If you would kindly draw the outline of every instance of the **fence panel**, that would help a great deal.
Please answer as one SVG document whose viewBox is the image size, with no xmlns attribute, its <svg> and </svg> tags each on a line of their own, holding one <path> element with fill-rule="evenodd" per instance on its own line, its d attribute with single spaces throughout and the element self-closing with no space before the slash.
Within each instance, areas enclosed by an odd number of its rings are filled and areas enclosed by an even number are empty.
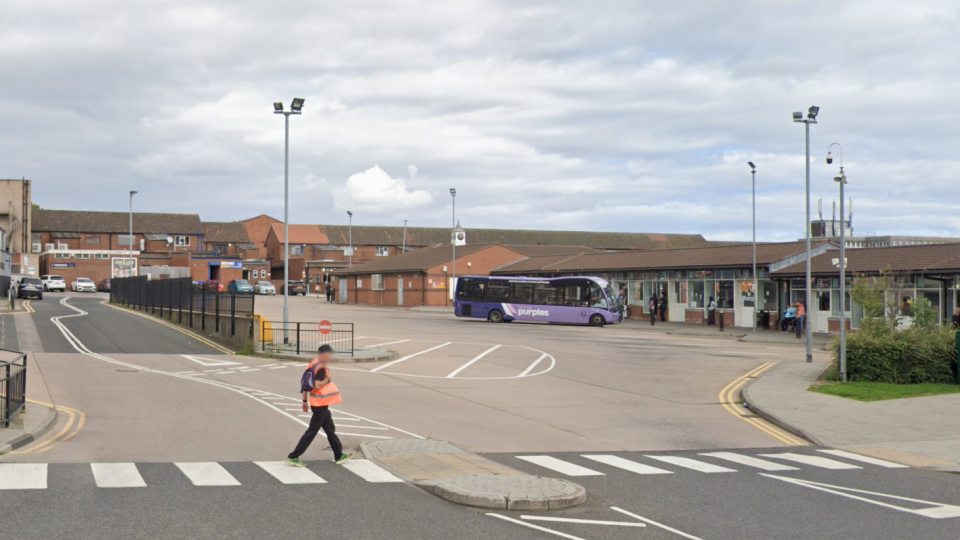
<svg viewBox="0 0 960 540">
<path fill-rule="evenodd" d="M 15 358 L 8 360 L 0 359 L 0 426 L 9 427 L 11 419 L 22 409 L 26 400 L 27 353 L 4 350 L 0 350 L 4 356 L 11 356 Z"/>
<path fill-rule="evenodd" d="M 319 329 L 319 323 L 291 322 L 285 325 L 281 322 L 272 322 L 263 320 L 260 329 L 260 348 L 264 351 L 292 354 L 311 354 L 316 352 L 321 345 L 326 344 L 331 346 L 336 353 L 354 355 L 354 328 L 353 323 L 332 323 L 332 330 L 324 335 Z"/>
</svg>

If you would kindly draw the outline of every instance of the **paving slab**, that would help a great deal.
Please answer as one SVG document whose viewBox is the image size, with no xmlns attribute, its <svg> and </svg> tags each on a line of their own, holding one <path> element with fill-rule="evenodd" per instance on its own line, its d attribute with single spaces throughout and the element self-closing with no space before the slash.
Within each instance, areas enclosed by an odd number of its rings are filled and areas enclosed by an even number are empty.
<svg viewBox="0 0 960 540">
<path fill-rule="evenodd" d="M 569 481 L 530 475 L 469 452 L 445 441 L 399 439 L 362 443 L 361 448 L 366 457 L 398 476 L 444 499 L 458 504 L 487 509 L 541 511 L 568 508 L 586 502 L 586 491 L 579 485 Z"/>
</svg>

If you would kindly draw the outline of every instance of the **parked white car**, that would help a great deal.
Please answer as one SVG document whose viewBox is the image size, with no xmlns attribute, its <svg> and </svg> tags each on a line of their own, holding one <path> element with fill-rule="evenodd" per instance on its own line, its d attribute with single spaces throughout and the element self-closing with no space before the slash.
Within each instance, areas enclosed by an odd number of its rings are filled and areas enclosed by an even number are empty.
<svg viewBox="0 0 960 540">
<path fill-rule="evenodd" d="M 57 290 L 64 293 L 66 289 L 65 281 L 62 276 L 56 275 L 45 275 L 40 277 L 44 290 L 49 291 Z"/>
<path fill-rule="evenodd" d="M 94 281 L 88 278 L 80 277 L 75 280 L 72 285 L 72 290 L 76 292 L 96 292 L 97 288 Z"/>
<path fill-rule="evenodd" d="M 255 284 L 254 289 L 257 294 L 266 295 L 276 295 L 277 293 L 275 286 L 271 282 L 267 281 L 259 281 Z"/>
</svg>

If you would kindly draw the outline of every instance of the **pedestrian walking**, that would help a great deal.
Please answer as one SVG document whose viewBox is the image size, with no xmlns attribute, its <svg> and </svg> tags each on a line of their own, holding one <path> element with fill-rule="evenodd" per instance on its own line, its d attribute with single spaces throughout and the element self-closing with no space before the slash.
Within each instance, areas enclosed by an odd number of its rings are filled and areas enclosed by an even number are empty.
<svg viewBox="0 0 960 540">
<path fill-rule="evenodd" d="M 668 301 L 666 291 L 662 291 L 660 298 L 658 308 L 661 323 L 665 321 L 667 311 Z"/>
<path fill-rule="evenodd" d="M 709 299 L 707 306 L 707 326 L 713 326 L 716 322 L 716 310 L 717 306 L 712 295 Z"/>
<path fill-rule="evenodd" d="M 955 308 L 954 313 L 952 319 L 952 324 L 954 328 L 960 329 L 960 307 L 956 307 L 958 308 Z"/>
<path fill-rule="evenodd" d="M 318 300 L 321 296 L 321 292 L 323 288 L 323 285 L 318 281 L 316 284 L 316 297 Z"/>
<path fill-rule="evenodd" d="M 651 326 L 654 326 L 656 321 L 658 301 L 655 295 L 651 295 L 650 299 L 648 304 L 650 313 L 650 320 Z"/>
<path fill-rule="evenodd" d="M 328 303 L 332 303 L 333 299 L 334 290 L 332 286 L 329 282 L 326 285 L 326 299 Z"/>
<path fill-rule="evenodd" d="M 330 345 L 324 344 L 319 347 L 317 355 L 308 366 L 301 380 L 301 388 L 303 399 L 302 408 L 303 412 L 313 411 L 308 427 L 295 448 L 288 456 L 287 462 L 294 466 L 303 467 L 307 466 L 300 459 L 321 429 L 325 432 L 336 463 L 341 464 L 351 459 L 353 454 L 343 454 L 341 443 L 335 432 L 335 426 L 328 406 L 342 403 L 342 398 L 336 385 L 332 382 L 328 365 L 333 351 Z"/>
</svg>

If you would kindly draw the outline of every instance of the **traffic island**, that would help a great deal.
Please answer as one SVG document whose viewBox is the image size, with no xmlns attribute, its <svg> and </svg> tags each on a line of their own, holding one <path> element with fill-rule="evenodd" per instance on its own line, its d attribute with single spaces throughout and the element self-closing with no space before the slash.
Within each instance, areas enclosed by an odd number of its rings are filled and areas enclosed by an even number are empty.
<svg viewBox="0 0 960 540">
<path fill-rule="evenodd" d="M 397 352 L 391 350 L 374 348 L 372 349 L 361 349 L 355 350 L 353 354 L 347 353 L 334 353 L 331 359 L 331 363 L 359 363 L 389 361 L 400 357 Z M 303 362 L 308 362 L 314 358 L 317 354 L 315 350 L 303 351 L 299 355 L 294 351 L 280 351 L 258 352 L 254 355 L 265 358 Z"/>
<path fill-rule="evenodd" d="M 445 441 L 396 439 L 361 443 L 361 449 L 365 457 L 406 481 L 410 482 L 443 499 L 462 505 L 486 509 L 538 511 L 557 510 L 576 506 L 586 501 L 586 492 L 582 486 L 566 480 L 533 476 L 463 450 Z"/>
</svg>

